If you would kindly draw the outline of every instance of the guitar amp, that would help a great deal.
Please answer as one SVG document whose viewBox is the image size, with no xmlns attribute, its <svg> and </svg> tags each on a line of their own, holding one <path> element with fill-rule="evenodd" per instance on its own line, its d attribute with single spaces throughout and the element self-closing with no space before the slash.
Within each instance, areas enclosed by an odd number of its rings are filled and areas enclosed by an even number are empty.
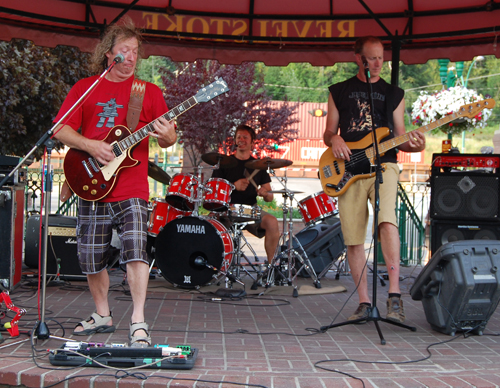
<svg viewBox="0 0 500 388">
<path fill-rule="evenodd" d="M 433 174 L 438 173 L 442 169 L 451 168 L 474 169 L 496 169 L 500 167 L 500 155 L 496 154 L 433 154 L 432 169 Z"/>
</svg>

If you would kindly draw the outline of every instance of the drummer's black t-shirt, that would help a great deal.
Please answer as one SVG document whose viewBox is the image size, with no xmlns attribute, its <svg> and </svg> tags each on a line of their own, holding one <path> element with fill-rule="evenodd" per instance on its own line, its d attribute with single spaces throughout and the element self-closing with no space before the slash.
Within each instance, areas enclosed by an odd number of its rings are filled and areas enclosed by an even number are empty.
<svg viewBox="0 0 500 388">
<path fill-rule="evenodd" d="M 245 178 L 245 169 L 249 175 L 253 173 L 254 169 L 247 169 L 244 165 L 249 161 L 257 159 L 251 157 L 246 160 L 239 160 L 233 155 L 230 156 L 237 161 L 237 166 L 233 168 L 222 168 L 213 171 L 212 178 L 222 178 L 227 180 L 231 183 L 233 183 L 240 179 Z M 249 205 L 251 206 L 257 204 L 257 189 L 250 183 L 245 191 L 237 191 L 236 189 L 232 191 L 231 196 L 230 203 Z M 257 186 L 260 186 L 266 183 L 270 183 L 271 179 L 266 170 L 259 170 L 253 178 L 253 179 Z"/>
</svg>

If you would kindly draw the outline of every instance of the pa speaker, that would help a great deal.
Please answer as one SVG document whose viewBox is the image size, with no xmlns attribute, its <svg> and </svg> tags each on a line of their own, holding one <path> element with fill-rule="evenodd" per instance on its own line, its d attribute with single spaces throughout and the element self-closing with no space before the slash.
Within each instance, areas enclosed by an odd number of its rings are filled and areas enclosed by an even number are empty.
<svg viewBox="0 0 500 388">
<path fill-rule="evenodd" d="M 339 219 L 335 217 L 330 219 L 327 223 L 321 223 L 307 227 L 296 234 L 292 245 L 301 255 L 302 252 L 297 241 L 297 239 L 307 255 L 316 274 L 320 274 L 325 268 L 330 268 L 333 263 L 339 258 L 344 251 L 345 247 Z M 306 270 L 302 270 L 298 276 L 310 277 Z M 296 267 L 300 268 L 300 263 L 296 263 Z"/>
<path fill-rule="evenodd" d="M 433 173 L 431 177 L 431 192 L 430 215 L 432 219 L 448 219 L 471 220 L 499 221 L 499 177 L 491 172 L 461 172 Z"/>
<path fill-rule="evenodd" d="M 500 223 L 496 222 L 474 221 L 467 221 L 431 220 L 431 253 L 434 254 L 438 249 L 438 248 L 447 243 L 465 240 L 500 240 Z"/>
<path fill-rule="evenodd" d="M 2 287 L 9 291 L 13 290 L 21 280 L 22 274 L 23 239 L 24 225 L 24 186 L 18 185 L 12 186 L 4 186 L 0 188 L 0 283 Z"/>
<path fill-rule="evenodd" d="M 482 335 L 488 321 L 499 303 L 500 293 L 499 281 L 500 257 L 500 240 L 477 240 L 469 241 L 465 240 L 442 245 L 420 273 L 410 291 L 412 299 L 422 301 L 426 318 L 432 329 L 447 334 L 454 335 L 458 331 L 470 331 L 476 334 Z"/>
<path fill-rule="evenodd" d="M 48 240 L 47 257 L 47 274 L 52 275 L 60 274 L 63 278 L 66 276 L 84 276 L 80 268 L 78 260 L 76 230 L 77 218 L 62 215 L 50 214 L 49 217 Z M 39 259 L 40 237 L 40 215 L 34 215 L 28 218 L 26 226 L 25 265 L 31 268 L 38 268 Z M 42 222 L 45 223 L 45 217 Z M 42 250 L 44 248 L 42 243 Z"/>
</svg>

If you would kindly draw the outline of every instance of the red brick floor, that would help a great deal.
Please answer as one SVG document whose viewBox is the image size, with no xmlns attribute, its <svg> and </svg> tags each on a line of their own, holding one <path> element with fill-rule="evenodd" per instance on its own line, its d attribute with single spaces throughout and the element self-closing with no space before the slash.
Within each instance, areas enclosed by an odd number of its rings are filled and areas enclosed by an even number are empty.
<svg viewBox="0 0 500 388">
<path fill-rule="evenodd" d="M 402 270 L 405 279 L 401 282 L 408 324 L 417 328 L 415 332 L 382 322 L 377 322 L 387 343 L 382 345 L 374 323 L 341 326 L 321 332 L 320 328 L 333 322 L 342 322 L 356 309 L 357 302 L 351 277 L 345 274 L 336 281 L 334 272 L 329 272 L 322 281 L 323 287 L 340 284 L 348 288 L 345 293 L 292 296 L 291 289 L 283 295 L 250 295 L 240 301 L 212 301 L 212 295 L 206 295 L 203 287 L 197 292 L 175 289 L 161 277 L 150 281 L 147 304 L 147 320 L 151 327 L 154 344 L 187 344 L 199 349 L 197 361 L 192 370 L 160 370 L 144 369 L 128 375 L 103 368 L 85 367 L 67 368 L 51 366 L 47 351 L 61 346 L 62 340 L 53 338 L 16 343 L 29 337 L 25 334 L 38 322 L 37 304 L 36 284 L 26 281 L 11 294 L 14 304 L 29 311 L 20 321 L 21 337 L 13 340 L 6 332 L 2 332 L 5 341 L 0 345 L 0 384 L 10 386 L 45 387 L 53 386 L 88 387 L 234 387 L 238 386 L 286 388 L 377 387 L 500 387 L 500 323 L 498 311 L 491 316 L 483 336 L 450 336 L 432 330 L 426 319 L 421 302 L 412 300 L 408 292 L 422 267 L 409 267 Z M 132 303 L 122 283 L 123 277 L 120 271 L 113 273 L 110 296 L 117 332 L 110 334 L 98 334 L 88 337 L 72 337 L 71 332 L 76 322 L 93 312 L 94 306 L 85 281 L 74 281 L 62 287 L 48 287 L 45 307 L 45 320 L 52 336 L 75 338 L 79 340 L 112 343 L 126 343 Z M 383 318 L 386 312 L 387 287 L 378 285 L 377 306 Z M 302 284 L 313 283 L 308 279 L 301 279 Z"/>
</svg>

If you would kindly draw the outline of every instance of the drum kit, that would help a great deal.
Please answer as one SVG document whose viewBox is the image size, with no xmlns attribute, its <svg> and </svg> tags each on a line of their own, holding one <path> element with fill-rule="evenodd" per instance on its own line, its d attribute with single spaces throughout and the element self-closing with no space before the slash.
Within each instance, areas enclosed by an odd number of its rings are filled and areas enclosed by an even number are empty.
<svg viewBox="0 0 500 388">
<path fill-rule="evenodd" d="M 215 283 L 219 283 L 225 278 L 226 288 L 231 288 L 234 282 L 244 284 L 241 280 L 242 272 L 253 279 L 253 289 L 260 285 L 268 287 L 272 285 L 292 285 L 296 294 L 295 278 L 303 270 L 307 272 L 318 289 L 322 286 L 308 258 L 307 254 L 293 234 L 293 219 L 292 215 L 294 196 L 298 192 L 287 189 L 287 177 L 277 177 L 283 186 L 283 190 L 275 190 L 271 192 L 283 195 L 283 231 L 273 260 L 265 265 L 254 264 L 260 260 L 244 236 L 243 229 L 261 219 L 261 209 L 257 206 L 230 204 L 230 196 L 235 187 L 227 180 L 220 178 L 211 178 L 205 181 L 202 177 L 202 169 L 232 168 L 237 164 L 234 158 L 215 152 L 203 154 L 201 159 L 210 166 L 199 165 L 195 170 L 195 174 L 179 173 L 168 179 L 169 185 L 168 192 L 165 198 L 153 198 L 149 204 L 148 231 L 148 253 L 163 277 L 175 286 L 183 288 L 196 288 Z M 337 213 L 336 204 L 332 198 L 321 192 L 308 197 L 297 203 L 306 225 L 310 225 Z M 261 170 L 265 169 L 276 177 L 274 169 L 292 165 L 291 160 L 264 158 L 251 161 L 245 165 L 248 169 Z M 255 262 L 251 262 L 243 251 L 246 246 L 253 255 Z M 201 207 L 209 211 L 209 215 L 200 215 Z M 157 171 L 156 175 L 166 182 L 167 178 Z M 242 259 L 246 260 L 248 267 L 242 264 Z"/>
</svg>

